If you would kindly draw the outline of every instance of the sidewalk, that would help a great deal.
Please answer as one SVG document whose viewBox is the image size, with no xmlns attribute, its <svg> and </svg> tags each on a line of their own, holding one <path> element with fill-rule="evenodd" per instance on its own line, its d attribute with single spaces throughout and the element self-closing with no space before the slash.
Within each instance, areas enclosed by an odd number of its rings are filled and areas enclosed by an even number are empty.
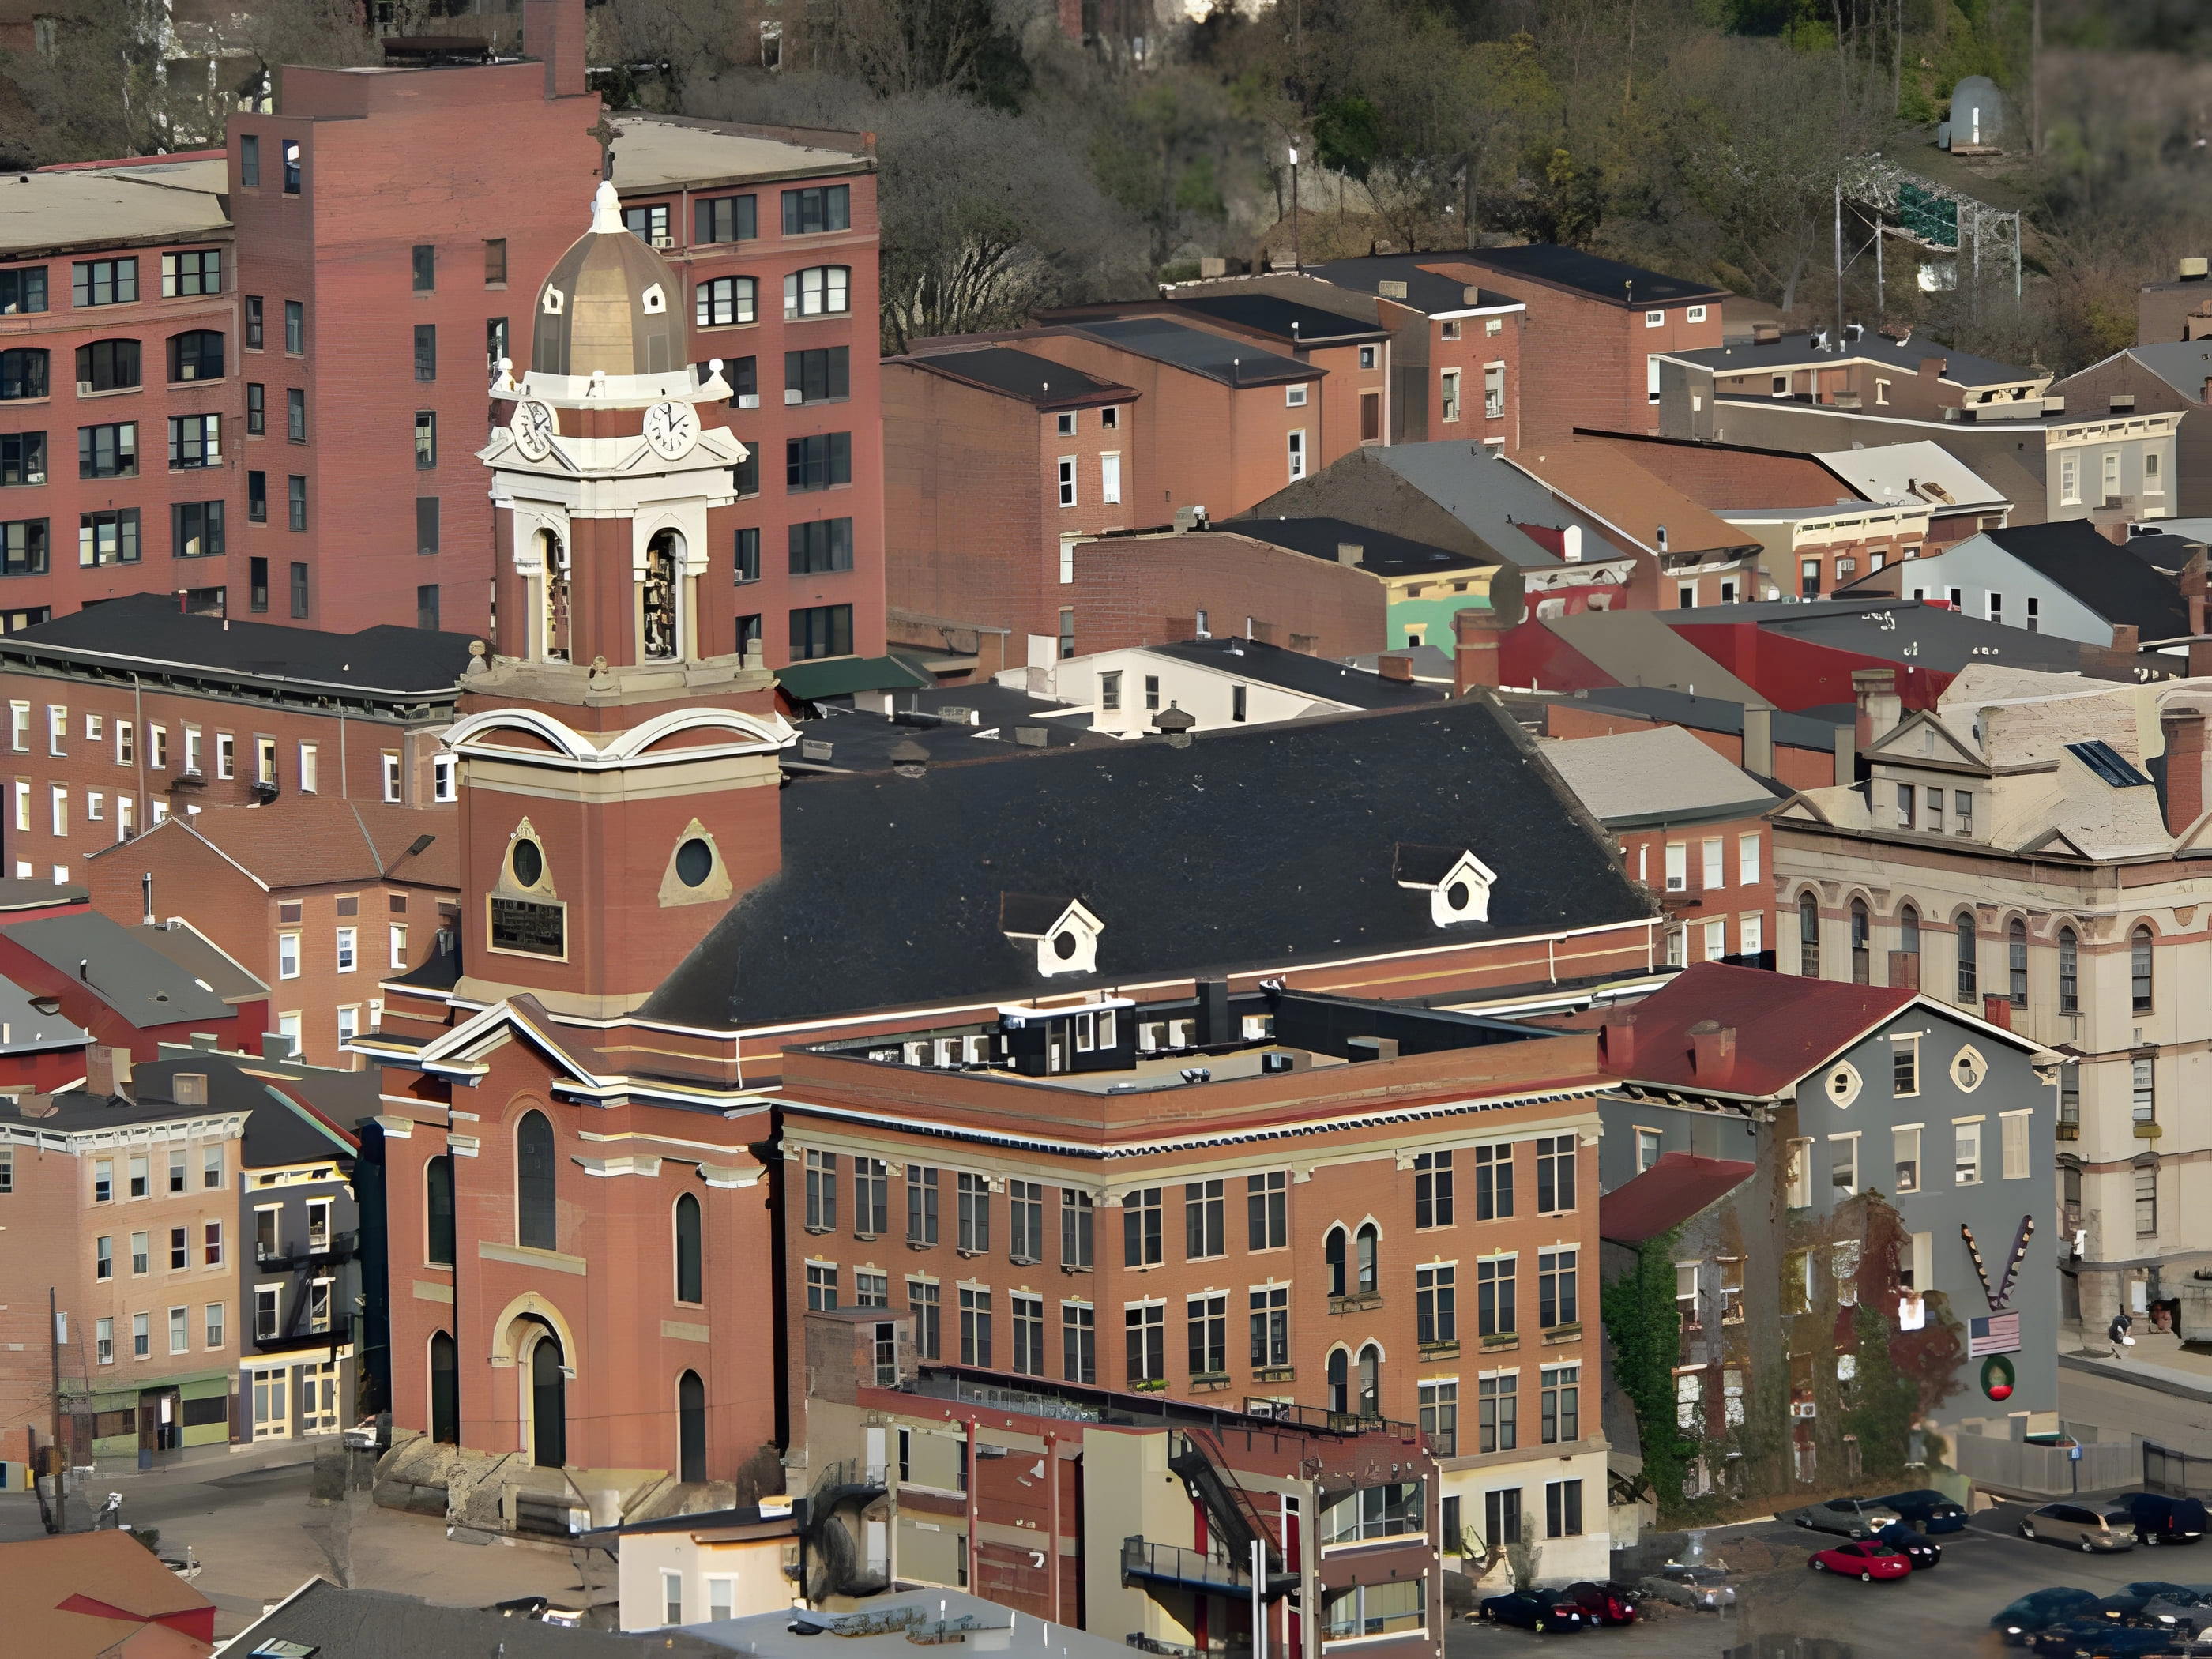
<svg viewBox="0 0 2212 1659">
<path fill-rule="evenodd" d="M 313 1464 L 319 1449 L 339 1444 L 337 1436 L 288 1439 L 186 1449 L 149 1469 L 140 1470 L 134 1462 L 119 1460 L 98 1463 L 88 1478 L 72 1469 L 71 1486 L 89 1482 L 112 1485 L 129 1484 L 125 1490 L 143 1492 L 177 1485 L 202 1484 L 240 1472 Z"/>
</svg>

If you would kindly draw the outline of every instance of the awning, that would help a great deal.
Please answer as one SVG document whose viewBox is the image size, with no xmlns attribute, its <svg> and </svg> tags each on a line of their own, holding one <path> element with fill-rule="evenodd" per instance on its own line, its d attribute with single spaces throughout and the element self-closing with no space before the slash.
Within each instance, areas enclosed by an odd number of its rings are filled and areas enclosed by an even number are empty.
<svg viewBox="0 0 2212 1659">
<path fill-rule="evenodd" d="M 903 659 L 888 655 L 871 658 L 847 657 L 806 661 L 776 671 L 779 686 L 793 701 L 813 702 L 866 691 L 892 691 L 934 688 L 935 678 Z"/>
</svg>

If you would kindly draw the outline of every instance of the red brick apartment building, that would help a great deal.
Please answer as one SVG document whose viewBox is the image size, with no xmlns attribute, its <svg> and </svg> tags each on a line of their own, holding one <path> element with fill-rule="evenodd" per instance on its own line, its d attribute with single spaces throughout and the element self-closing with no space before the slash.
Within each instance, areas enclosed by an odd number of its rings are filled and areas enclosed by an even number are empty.
<svg viewBox="0 0 2212 1659">
<path fill-rule="evenodd" d="M 174 600 L 142 594 L 63 617 L 0 641 L 0 695 L 7 702 L 5 857 L 15 877 L 88 880 L 89 856 L 175 817 L 253 806 L 282 817 L 289 804 L 321 799 L 431 807 L 454 799 L 451 759 L 438 758 L 438 733 L 452 719 L 461 665 L 468 660 L 466 637 L 385 625 L 348 635 L 177 612 Z M 155 896 L 163 912 L 182 906 L 185 890 L 164 883 Z M 139 895 L 118 893 L 109 902 L 125 920 L 139 916 Z"/>
<path fill-rule="evenodd" d="M 914 1363 L 908 1317 L 887 1309 L 848 1309 L 803 1316 L 811 1381 L 805 1404 L 805 1479 L 827 1524 L 848 1532 L 848 1549 L 811 1550 L 808 1593 L 815 1601 L 887 1578 L 972 1591 L 1033 1616 L 1145 1644 L 1218 1651 L 1253 1647 L 1255 1600 L 1267 1646 L 1291 1659 L 1309 1659 L 1344 1641 L 1393 1653 L 1433 1652 L 1445 1616 L 1437 1553 L 1453 1530 L 1455 1499 L 1438 1499 L 1437 1467 L 1415 1425 L 1245 1401 L 1180 1401 L 1032 1376 Z M 885 1347 L 898 1355 L 894 1368 L 878 1363 Z"/>
<path fill-rule="evenodd" d="M 275 112 L 234 114 L 224 151 L 33 173 L 0 208 L 0 623 L 13 629 L 120 592 L 178 592 L 193 610 L 328 627 L 336 620 L 483 631 L 489 617 L 492 511 L 476 471 L 486 384 L 529 330 L 526 301 L 575 229 L 601 168 L 599 100 L 585 88 L 582 0 L 526 0 L 527 59 L 282 71 Z M 796 135 L 633 117 L 617 128 L 616 176 L 639 224 L 693 273 L 677 301 L 696 325 L 690 360 L 727 355 L 752 456 L 716 526 L 726 580 L 760 566 L 759 536 L 780 544 L 749 604 L 714 608 L 720 630 L 756 623 L 773 662 L 785 658 L 791 611 L 819 587 L 867 590 L 821 637 L 847 650 L 878 648 L 881 533 L 875 410 L 873 162 L 858 135 Z M 743 499 L 796 493 L 783 480 L 813 472 L 834 479 L 840 520 L 819 582 L 799 582 L 780 538 L 817 520 L 815 501 L 772 513 Z M 745 368 L 786 374 L 763 408 Z M 782 345 L 745 350 L 763 329 Z"/>
</svg>

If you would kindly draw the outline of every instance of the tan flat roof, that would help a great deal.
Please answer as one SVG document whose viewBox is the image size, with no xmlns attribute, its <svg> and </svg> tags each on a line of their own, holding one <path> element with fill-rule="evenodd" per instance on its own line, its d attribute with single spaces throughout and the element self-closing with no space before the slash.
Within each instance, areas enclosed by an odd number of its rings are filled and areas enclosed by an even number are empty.
<svg viewBox="0 0 2212 1659">
<path fill-rule="evenodd" d="M 161 241 L 179 242 L 205 240 L 227 232 L 230 222 L 222 198 L 228 185 L 226 158 L 174 159 L 155 157 L 112 167 L 61 169 L 0 177 L 0 253 L 9 257 L 52 249 Z"/>
<path fill-rule="evenodd" d="M 861 151 L 765 137 L 742 125 L 677 118 L 629 114 L 613 118 L 620 133 L 614 143 L 617 188 L 633 192 L 763 178 L 789 178 L 841 171 L 874 171 L 875 158 Z M 823 131 L 817 135 L 824 141 L 850 139 L 855 135 Z"/>
</svg>

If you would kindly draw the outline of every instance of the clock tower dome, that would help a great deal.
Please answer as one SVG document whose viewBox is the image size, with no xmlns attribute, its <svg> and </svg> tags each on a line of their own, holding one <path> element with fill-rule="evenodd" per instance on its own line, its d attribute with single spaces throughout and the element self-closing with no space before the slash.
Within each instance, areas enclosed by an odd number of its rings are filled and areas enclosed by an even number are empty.
<svg viewBox="0 0 2212 1659">
<path fill-rule="evenodd" d="M 462 996 L 490 1000 L 526 991 L 554 1012 L 611 1018 L 643 1000 L 736 897 L 777 868 L 779 754 L 794 735 L 774 707 L 774 681 L 759 654 L 702 658 L 697 649 L 710 510 L 736 499 L 732 471 L 748 452 L 714 417 L 731 395 L 717 361 L 702 375 L 689 364 L 681 281 L 662 256 L 623 227 L 613 185 L 600 183 L 590 228 L 556 264 L 535 297 L 528 370 L 502 360 L 489 393 L 507 415 L 478 458 L 490 469 L 496 541 L 493 645 L 471 663 L 449 745 L 459 760 L 465 903 Z"/>
</svg>

